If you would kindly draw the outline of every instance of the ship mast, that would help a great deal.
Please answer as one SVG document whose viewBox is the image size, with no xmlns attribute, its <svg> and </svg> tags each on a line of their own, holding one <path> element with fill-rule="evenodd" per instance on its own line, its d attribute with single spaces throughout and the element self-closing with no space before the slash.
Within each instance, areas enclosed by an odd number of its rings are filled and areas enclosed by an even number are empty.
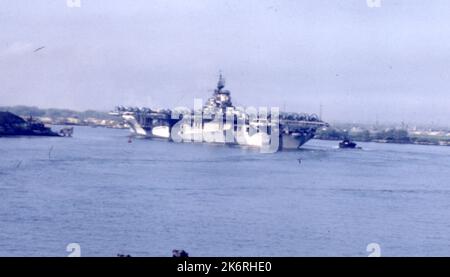
<svg viewBox="0 0 450 277">
<path fill-rule="evenodd" d="M 225 80 L 222 75 L 222 74 L 220 71 L 219 78 L 217 86 L 217 92 L 220 92 L 225 86 Z"/>
</svg>

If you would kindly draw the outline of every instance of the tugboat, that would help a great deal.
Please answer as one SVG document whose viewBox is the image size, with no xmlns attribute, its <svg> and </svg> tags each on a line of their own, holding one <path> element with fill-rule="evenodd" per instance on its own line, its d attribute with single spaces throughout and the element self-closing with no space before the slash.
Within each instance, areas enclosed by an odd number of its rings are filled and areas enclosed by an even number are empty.
<svg viewBox="0 0 450 277">
<path fill-rule="evenodd" d="M 344 139 L 343 141 L 339 143 L 339 148 L 344 149 L 355 149 L 357 144 L 356 143 L 351 141 L 348 139 Z"/>
</svg>

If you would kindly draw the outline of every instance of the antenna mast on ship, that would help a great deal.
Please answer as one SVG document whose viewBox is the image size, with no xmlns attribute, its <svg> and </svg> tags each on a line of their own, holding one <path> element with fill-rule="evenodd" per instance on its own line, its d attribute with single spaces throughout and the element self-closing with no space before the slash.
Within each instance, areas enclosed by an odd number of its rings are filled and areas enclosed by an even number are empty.
<svg viewBox="0 0 450 277">
<path fill-rule="evenodd" d="M 225 80 L 222 75 L 222 73 L 220 70 L 219 77 L 219 78 L 217 86 L 218 91 L 221 91 L 225 86 Z"/>
</svg>

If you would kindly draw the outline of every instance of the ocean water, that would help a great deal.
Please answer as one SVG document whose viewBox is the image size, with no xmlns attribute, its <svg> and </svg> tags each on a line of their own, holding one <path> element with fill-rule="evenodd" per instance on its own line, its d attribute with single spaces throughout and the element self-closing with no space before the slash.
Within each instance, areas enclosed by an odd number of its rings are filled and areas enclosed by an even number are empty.
<svg viewBox="0 0 450 277">
<path fill-rule="evenodd" d="M 367 244 L 378 243 L 382 256 L 450 256 L 450 147 L 364 143 L 359 143 L 363 150 L 342 150 L 336 148 L 337 142 L 311 140 L 299 151 L 262 154 L 252 149 L 196 144 L 178 144 L 161 141 L 138 140 L 128 143 L 128 131 L 76 126 L 74 138 L 0 138 L 0 256 L 67 256 L 66 246 L 71 243 L 79 243 L 82 256 L 115 256 L 119 253 L 135 256 L 171 256 L 172 249 L 185 249 L 192 256 L 368 256 Z"/>
</svg>

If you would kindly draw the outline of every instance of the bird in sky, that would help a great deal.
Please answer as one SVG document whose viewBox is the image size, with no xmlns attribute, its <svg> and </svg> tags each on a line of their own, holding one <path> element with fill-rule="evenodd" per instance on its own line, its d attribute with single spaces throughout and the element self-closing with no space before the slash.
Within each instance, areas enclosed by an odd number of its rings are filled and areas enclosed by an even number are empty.
<svg viewBox="0 0 450 277">
<path fill-rule="evenodd" d="M 36 52 L 41 50 L 45 48 L 45 46 L 41 46 L 43 47 L 40 47 L 34 50 L 34 52 Z"/>
</svg>

